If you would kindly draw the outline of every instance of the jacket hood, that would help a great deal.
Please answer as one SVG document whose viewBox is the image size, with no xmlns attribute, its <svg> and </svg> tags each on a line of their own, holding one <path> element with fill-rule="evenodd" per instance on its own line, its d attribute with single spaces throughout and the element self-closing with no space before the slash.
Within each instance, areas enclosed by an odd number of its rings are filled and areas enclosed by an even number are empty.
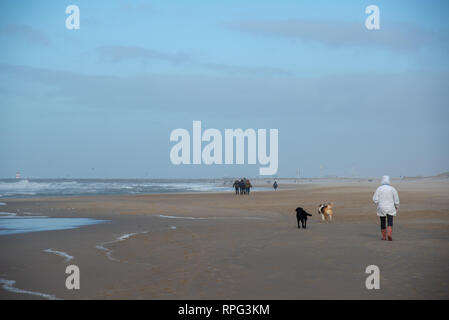
<svg viewBox="0 0 449 320">
<path fill-rule="evenodd" d="M 390 180 L 389 176 L 383 176 L 381 180 L 381 184 L 384 185 L 390 185 Z"/>
</svg>

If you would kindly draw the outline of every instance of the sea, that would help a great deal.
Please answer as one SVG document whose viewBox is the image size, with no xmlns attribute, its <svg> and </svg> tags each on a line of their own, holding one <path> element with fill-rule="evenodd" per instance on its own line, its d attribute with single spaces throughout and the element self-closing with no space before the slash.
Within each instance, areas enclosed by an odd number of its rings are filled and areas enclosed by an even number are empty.
<svg viewBox="0 0 449 320">
<path fill-rule="evenodd" d="M 22 179 L 18 180 L 14 179 L 0 179 L 0 200 L 8 198 L 56 197 L 61 196 L 111 195 L 140 194 L 174 193 L 199 192 L 221 192 L 232 191 L 232 184 L 231 180 L 170 180 L 144 179 Z"/>
<path fill-rule="evenodd" d="M 109 221 L 86 218 L 54 218 L 35 213 L 24 215 L 8 211 L 8 199 L 18 198 L 59 197 L 76 196 L 153 194 L 209 192 L 235 192 L 232 187 L 233 181 L 229 179 L 205 180 L 167 180 L 145 179 L 19 179 L 0 179 L 0 236 L 5 236 L 17 234 L 34 232 L 71 229 L 108 222 Z M 174 218 L 170 216 L 160 216 L 164 218 Z M 261 190 L 269 188 L 256 187 Z"/>
</svg>

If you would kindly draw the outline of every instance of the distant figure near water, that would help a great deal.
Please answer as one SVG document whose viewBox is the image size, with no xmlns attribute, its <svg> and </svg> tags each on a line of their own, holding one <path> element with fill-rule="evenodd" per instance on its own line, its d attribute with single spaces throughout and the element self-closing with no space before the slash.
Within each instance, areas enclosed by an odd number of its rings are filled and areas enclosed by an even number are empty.
<svg viewBox="0 0 449 320">
<path fill-rule="evenodd" d="M 252 187 L 252 185 L 249 179 L 246 179 L 245 184 L 245 192 L 248 196 L 250 194 L 250 190 Z"/>
<path fill-rule="evenodd" d="M 250 189 L 253 187 L 249 179 L 243 178 L 239 180 L 238 179 L 234 181 L 233 186 L 235 189 L 235 194 L 241 194 L 239 195 L 245 194 L 249 195 L 250 193 Z"/>
<path fill-rule="evenodd" d="M 393 217 L 396 216 L 397 210 L 399 207 L 399 198 L 398 193 L 396 189 L 390 185 L 390 180 L 389 176 L 383 176 L 381 182 L 381 186 L 378 187 L 374 194 L 373 199 L 374 202 L 377 206 L 377 214 L 380 218 L 381 230 L 382 236 L 382 240 L 385 240 L 388 236 L 388 241 L 392 241 L 392 237 Z M 387 230 L 386 227 L 386 221 L 387 223 Z"/>
<path fill-rule="evenodd" d="M 278 186 L 278 184 L 276 180 L 273 184 L 273 187 L 275 191 L 277 190 Z"/>
<path fill-rule="evenodd" d="M 240 181 L 237 179 L 236 181 L 235 179 L 233 186 L 235 189 L 235 194 L 239 194 L 240 185 Z"/>
</svg>

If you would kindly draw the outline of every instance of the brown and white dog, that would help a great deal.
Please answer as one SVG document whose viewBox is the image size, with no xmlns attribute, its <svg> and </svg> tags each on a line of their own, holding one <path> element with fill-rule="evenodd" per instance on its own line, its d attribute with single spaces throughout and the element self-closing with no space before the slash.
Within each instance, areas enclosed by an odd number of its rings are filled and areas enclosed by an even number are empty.
<svg viewBox="0 0 449 320">
<path fill-rule="evenodd" d="M 318 213 L 321 214 L 322 219 L 323 223 L 325 221 L 332 221 L 333 212 L 332 209 L 333 204 L 331 203 L 327 203 L 329 204 L 320 204 L 319 207 Z"/>
</svg>

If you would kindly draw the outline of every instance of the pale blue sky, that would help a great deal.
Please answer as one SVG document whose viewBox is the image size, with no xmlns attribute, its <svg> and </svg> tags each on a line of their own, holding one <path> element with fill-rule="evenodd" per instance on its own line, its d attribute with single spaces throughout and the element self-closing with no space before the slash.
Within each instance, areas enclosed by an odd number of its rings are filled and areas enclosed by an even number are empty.
<svg viewBox="0 0 449 320">
<path fill-rule="evenodd" d="M 169 159 L 169 133 L 176 128 L 191 128 L 193 120 L 202 120 L 204 128 L 279 128 L 279 176 L 294 176 L 298 167 L 304 176 L 335 175 L 355 176 L 402 175 L 430 175 L 449 170 L 448 130 L 449 24 L 446 17 L 449 7 L 446 1 L 136 1 L 9 1 L 0 3 L 0 178 L 13 177 L 18 170 L 26 177 L 46 177 L 115 178 L 256 176 L 259 166 L 173 166 Z M 365 7 L 371 4 L 380 6 L 381 31 L 367 31 L 364 25 Z M 81 30 L 65 29 L 65 7 L 71 4 L 79 5 L 81 13 Z"/>
</svg>

